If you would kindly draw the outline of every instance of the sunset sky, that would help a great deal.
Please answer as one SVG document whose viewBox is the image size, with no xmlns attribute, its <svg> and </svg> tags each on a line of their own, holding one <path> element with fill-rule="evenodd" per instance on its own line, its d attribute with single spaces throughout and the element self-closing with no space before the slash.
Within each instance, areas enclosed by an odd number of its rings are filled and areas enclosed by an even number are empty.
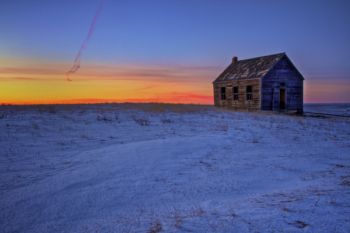
<svg viewBox="0 0 350 233">
<path fill-rule="evenodd" d="M 305 102 L 350 102 L 350 1 L 330 0 L 284 0 L 249 1 L 221 0 L 181 0 L 167 1 L 105 0 L 98 14 L 101 0 L 62 0 L 58 1 L 40 0 L 0 0 L 0 103 L 18 104 L 57 103 L 134 102 L 212 103 L 212 82 L 231 61 L 232 55 L 241 59 L 282 52 L 286 52 L 293 62 L 305 77 Z M 75 58 L 80 48 L 86 39 L 92 22 L 97 15 L 95 24 L 81 54 L 81 68 L 68 77 L 73 81 L 67 81 L 65 73 L 71 69 Z"/>
</svg>

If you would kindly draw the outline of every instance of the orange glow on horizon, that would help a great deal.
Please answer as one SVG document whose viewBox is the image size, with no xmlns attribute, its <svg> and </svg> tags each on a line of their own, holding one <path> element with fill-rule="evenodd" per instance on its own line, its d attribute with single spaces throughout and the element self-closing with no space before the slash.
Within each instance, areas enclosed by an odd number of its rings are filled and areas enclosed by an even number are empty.
<svg viewBox="0 0 350 233">
<path fill-rule="evenodd" d="M 73 81 L 67 82 L 63 72 L 64 65 L 60 64 L 40 66 L 37 64 L 21 65 L 15 67 L 9 66 L 0 66 L 0 104 L 19 104 L 23 105 L 36 104 L 66 104 L 89 103 L 152 102 L 208 104 L 213 104 L 211 78 L 217 74 L 217 71 L 211 67 L 168 66 L 134 65 L 86 65 L 77 73 L 71 76 Z"/>
<path fill-rule="evenodd" d="M 178 95 L 174 94 L 176 95 L 166 97 L 137 99 L 136 98 L 132 99 L 98 99 L 90 98 L 80 99 L 58 100 L 33 101 L 27 101 L 5 102 L 0 102 L 0 104 L 5 105 L 39 105 L 62 104 L 84 104 L 117 103 L 158 103 L 181 104 L 192 104 L 209 105 L 213 105 L 213 97 L 209 96 L 189 95 L 190 96 L 182 95 Z"/>
<path fill-rule="evenodd" d="M 64 73 L 68 65 L 61 63 L 50 63 L 32 60 L 27 62 L 23 61 L 0 59 L 0 95 L 0 104 L 19 104 L 23 105 L 36 104 L 67 104 L 90 103 L 152 102 L 157 103 L 180 103 L 203 104 L 213 104 L 213 97 L 212 82 L 218 74 L 222 71 L 223 67 L 200 66 L 162 65 L 96 64 L 86 64 L 75 74 L 71 76 L 72 82 L 66 81 Z M 348 80 L 326 79 L 317 79 L 317 77 L 305 77 L 304 96 L 304 102 L 328 103 L 333 102 L 350 102 L 350 86 Z"/>
</svg>

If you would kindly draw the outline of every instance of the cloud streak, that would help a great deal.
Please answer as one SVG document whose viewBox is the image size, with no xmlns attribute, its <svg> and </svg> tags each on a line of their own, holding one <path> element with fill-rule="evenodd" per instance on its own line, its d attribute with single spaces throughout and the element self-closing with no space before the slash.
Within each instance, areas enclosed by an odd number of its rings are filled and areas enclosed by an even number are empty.
<svg viewBox="0 0 350 233">
<path fill-rule="evenodd" d="M 93 65 L 90 64 L 85 67 L 83 71 L 76 75 L 76 80 L 79 81 L 107 80 L 126 81 L 158 81 L 162 83 L 167 82 L 206 82 L 210 83 L 219 72 L 221 68 L 209 66 L 196 66 L 162 65 Z M 1 76 L 12 77 L 10 76 L 19 77 L 24 77 L 28 76 L 34 80 L 39 80 L 60 79 L 61 71 L 65 64 L 50 64 L 46 68 L 36 67 L 0 67 L 0 81 L 3 80 Z"/>
<path fill-rule="evenodd" d="M 88 33 L 83 42 L 81 45 L 81 46 L 77 53 L 72 66 L 66 73 L 66 77 L 68 81 L 72 81 L 71 80 L 69 76 L 72 74 L 73 74 L 79 70 L 81 65 L 81 58 L 82 54 L 87 47 L 88 44 L 91 38 L 94 33 L 96 27 L 96 23 L 99 16 L 102 10 L 102 8 L 104 4 L 104 0 L 101 0 L 100 2 L 97 10 L 90 25 Z"/>
</svg>

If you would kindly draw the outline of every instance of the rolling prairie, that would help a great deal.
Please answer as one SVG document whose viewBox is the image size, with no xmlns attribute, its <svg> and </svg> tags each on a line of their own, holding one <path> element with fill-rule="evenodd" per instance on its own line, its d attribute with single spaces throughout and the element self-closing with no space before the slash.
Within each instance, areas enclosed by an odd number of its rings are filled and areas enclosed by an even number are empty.
<svg viewBox="0 0 350 233">
<path fill-rule="evenodd" d="M 350 122 L 349 118 L 292 116 L 281 114 L 227 111 L 208 106 L 188 105 L 145 104 L 108 104 L 100 105 L 22 106 L 0 106 L 0 232 L 7 232 L 348 232 L 350 228 Z"/>
</svg>

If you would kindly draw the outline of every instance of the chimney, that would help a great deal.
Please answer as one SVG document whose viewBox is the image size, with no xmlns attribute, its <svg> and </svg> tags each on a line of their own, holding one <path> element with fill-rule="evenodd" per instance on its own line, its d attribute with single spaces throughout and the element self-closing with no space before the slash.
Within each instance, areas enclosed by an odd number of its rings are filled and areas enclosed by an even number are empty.
<svg viewBox="0 0 350 233">
<path fill-rule="evenodd" d="M 238 62 L 238 57 L 234 56 L 232 59 L 232 63 L 235 64 Z"/>
</svg>

